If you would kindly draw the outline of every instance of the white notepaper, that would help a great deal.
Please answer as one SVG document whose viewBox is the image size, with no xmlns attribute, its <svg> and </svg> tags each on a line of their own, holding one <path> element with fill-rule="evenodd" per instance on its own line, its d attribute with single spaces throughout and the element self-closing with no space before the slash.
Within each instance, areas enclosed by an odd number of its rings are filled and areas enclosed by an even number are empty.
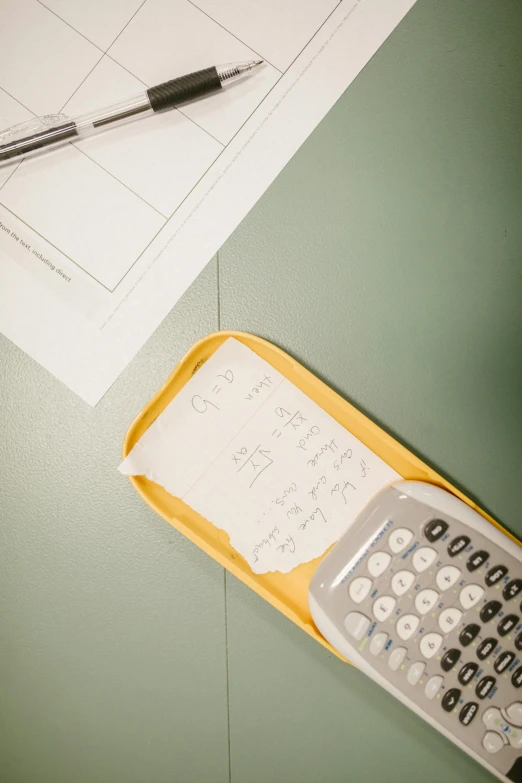
<svg viewBox="0 0 522 783">
<path fill-rule="evenodd" d="M 132 96 L 173 77 L 214 64 L 262 57 L 266 63 L 252 76 L 229 86 L 221 94 L 142 120 L 28 160 L 0 165 L 0 330 L 88 402 L 95 405 L 158 325 L 416 0 L 215 0 L 104 0 L 3 0 L 0 33 L 0 130 L 45 112 L 76 116 Z"/>
<path fill-rule="evenodd" d="M 278 571 L 284 573 L 319 556 L 343 534 L 375 493 L 401 477 L 287 379 L 243 344 L 230 337 L 182 389 L 135 446 L 119 468 L 126 475 L 145 475 L 185 502 L 230 536 L 231 544 L 247 561 L 255 573 Z"/>
</svg>

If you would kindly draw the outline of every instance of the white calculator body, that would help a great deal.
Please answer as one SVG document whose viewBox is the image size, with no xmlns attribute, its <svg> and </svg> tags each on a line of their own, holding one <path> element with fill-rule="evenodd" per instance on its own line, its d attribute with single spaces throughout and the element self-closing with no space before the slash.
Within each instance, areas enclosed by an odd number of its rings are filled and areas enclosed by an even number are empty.
<svg viewBox="0 0 522 783">
<path fill-rule="evenodd" d="M 313 577 L 309 592 L 310 609 L 316 626 L 335 649 L 506 783 L 522 783 L 522 548 L 460 500 L 436 486 L 421 482 L 401 481 L 379 493 L 361 513 L 345 535 L 320 564 Z"/>
</svg>

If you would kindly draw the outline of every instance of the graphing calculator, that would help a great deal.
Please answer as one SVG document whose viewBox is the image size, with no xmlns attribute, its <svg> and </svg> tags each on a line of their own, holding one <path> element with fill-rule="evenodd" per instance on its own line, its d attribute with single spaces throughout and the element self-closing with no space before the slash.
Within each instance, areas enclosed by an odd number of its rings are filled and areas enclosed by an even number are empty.
<svg viewBox="0 0 522 783">
<path fill-rule="evenodd" d="M 341 654 L 502 780 L 522 783 L 522 548 L 458 498 L 431 484 L 403 480 L 377 494 L 316 570 L 309 588 L 309 603 L 312 616 L 320 632 Z"/>
</svg>

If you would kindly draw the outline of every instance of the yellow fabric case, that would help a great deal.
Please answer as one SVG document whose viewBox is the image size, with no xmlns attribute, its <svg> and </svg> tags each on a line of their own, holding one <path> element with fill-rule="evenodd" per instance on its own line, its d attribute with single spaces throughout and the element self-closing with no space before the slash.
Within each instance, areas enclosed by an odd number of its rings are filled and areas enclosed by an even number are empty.
<svg viewBox="0 0 522 783">
<path fill-rule="evenodd" d="M 233 337 L 247 346 L 292 382 L 336 420 L 406 479 L 432 482 L 453 493 L 502 530 L 500 525 L 442 477 L 282 350 L 261 338 L 242 332 L 225 331 L 209 335 L 196 343 L 175 368 L 163 386 L 147 404 L 129 428 L 123 444 L 124 458 L 148 428 L 193 375 L 227 338 Z M 317 631 L 311 619 L 307 598 L 310 579 L 322 557 L 298 567 L 286 574 L 276 573 L 257 575 L 253 573 L 245 560 L 230 545 L 228 535 L 209 522 L 178 498 L 172 496 L 164 488 L 143 477 L 129 477 L 132 484 L 148 505 L 173 526 L 329 650 L 338 655 Z"/>
</svg>

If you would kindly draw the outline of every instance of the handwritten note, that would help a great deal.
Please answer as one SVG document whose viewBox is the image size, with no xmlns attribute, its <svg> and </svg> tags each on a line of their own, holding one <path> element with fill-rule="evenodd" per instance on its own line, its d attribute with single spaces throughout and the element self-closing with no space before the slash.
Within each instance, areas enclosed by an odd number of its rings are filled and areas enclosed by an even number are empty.
<svg viewBox="0 0 522 783">
<path fill-rule="evenodd" d="M 400 476 L 274 368 L 237 340 L 229 338 L 184 387 L 147 431 L 120 466 L 120 471 L 127 475 L 144 475 L 183 500 L 215 525 L 228 533 L 233 547 L 244 556 L 255 573 L 285 572 L 320 555 L 344 533 L 373 495 Z"/>
</svg>

